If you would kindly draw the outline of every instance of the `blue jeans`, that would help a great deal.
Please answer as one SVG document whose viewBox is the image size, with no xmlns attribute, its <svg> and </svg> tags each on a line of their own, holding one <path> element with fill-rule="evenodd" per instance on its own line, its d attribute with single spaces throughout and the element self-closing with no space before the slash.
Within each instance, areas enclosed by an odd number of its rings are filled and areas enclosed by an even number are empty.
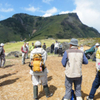
<svg viewBox="0 0 100 100">
<path fill-rule="evenodd" d="M 90 99 L 93 99 L 94 97 L 94 95 L 96 91 L 100 85 L 100 75 L 99 77 L 98 72 L 92 85 L 92 86 L 89 96 Z"/>
<path fill-rule="evenodd" d="M 64 98 L 67 99 L 71 99 L 71 95 L 72 87 L 72 83 L 74 83 L 75 93 L 75 94 L 78 98 L 78 95 L 80 98 L 81 94 L 81 88 L 82 76 L 78 78 L 68 78 L 66 75 L 65 82 L 66 92 Z"/>
</svg>

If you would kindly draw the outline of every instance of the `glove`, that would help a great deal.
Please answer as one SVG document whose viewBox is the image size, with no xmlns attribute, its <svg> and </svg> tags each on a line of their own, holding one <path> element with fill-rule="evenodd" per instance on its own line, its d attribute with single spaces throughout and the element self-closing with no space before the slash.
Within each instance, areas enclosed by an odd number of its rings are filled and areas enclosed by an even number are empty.
<svg viewBox="0 0 100 100">
<path fill-rule="evenodd" d="M 32 67 L 31 63 L 29 63 L 29 66 L 32 70 L 33 65 Z"/>
</svg>

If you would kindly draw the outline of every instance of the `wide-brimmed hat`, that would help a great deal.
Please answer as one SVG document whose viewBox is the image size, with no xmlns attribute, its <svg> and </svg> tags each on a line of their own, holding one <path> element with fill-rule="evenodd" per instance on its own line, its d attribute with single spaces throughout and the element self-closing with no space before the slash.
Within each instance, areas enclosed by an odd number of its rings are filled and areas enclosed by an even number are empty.
<svg viewBox="0 0 100 100">
<path fill-rule="evenodd" d="M 78 46 L 78 40 L 74 38 L 72 38 L 69 44 L 71 44 L 77 46 Z"/>
</svg>

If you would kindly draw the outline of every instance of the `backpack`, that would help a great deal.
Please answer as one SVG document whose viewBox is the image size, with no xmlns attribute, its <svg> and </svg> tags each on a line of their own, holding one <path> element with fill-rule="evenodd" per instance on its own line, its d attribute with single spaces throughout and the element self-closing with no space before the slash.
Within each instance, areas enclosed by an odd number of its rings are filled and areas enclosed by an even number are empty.
<svg viewBox="0 0 100 100">
<path fill-rule="evenodd" d="M 41 54 L 34 54 L 33 57 L 33 71 L 36 72 L 43 72 L 45 67 L 43 63 L 42 56 Z"/>
<path fill-rule="evenodd" d="M 3 53 L 3 47 L 0 46 L 0 57 Z"/>
</svg>

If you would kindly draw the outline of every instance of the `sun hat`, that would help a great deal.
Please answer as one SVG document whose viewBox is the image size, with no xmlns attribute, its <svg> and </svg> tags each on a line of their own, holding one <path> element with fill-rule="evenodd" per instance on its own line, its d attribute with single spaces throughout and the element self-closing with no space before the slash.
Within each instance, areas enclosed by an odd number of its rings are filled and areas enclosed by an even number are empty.
<svg viewBox="0 0 100 100">
<path fill-rule="evenodd" d="M 78 40 L 74 38 L 72 38 L 69 44 L 71 44 L 75 46 L 78 46 Z"/>
<path fill-rule="evenodd" d="M 99 46 L 99 43 L 96 43 L 95 46 Z"/>
<path fill-rule="evenodd" d="M 41 46 L 41 42 L 40 41 L 36 41 L 34 45 L 37 46 Z"/>
<path fill-rule="evenodd" d="M 4 43 L 1 43 L 1 46 L 4 46 Z"/>
</svg>

